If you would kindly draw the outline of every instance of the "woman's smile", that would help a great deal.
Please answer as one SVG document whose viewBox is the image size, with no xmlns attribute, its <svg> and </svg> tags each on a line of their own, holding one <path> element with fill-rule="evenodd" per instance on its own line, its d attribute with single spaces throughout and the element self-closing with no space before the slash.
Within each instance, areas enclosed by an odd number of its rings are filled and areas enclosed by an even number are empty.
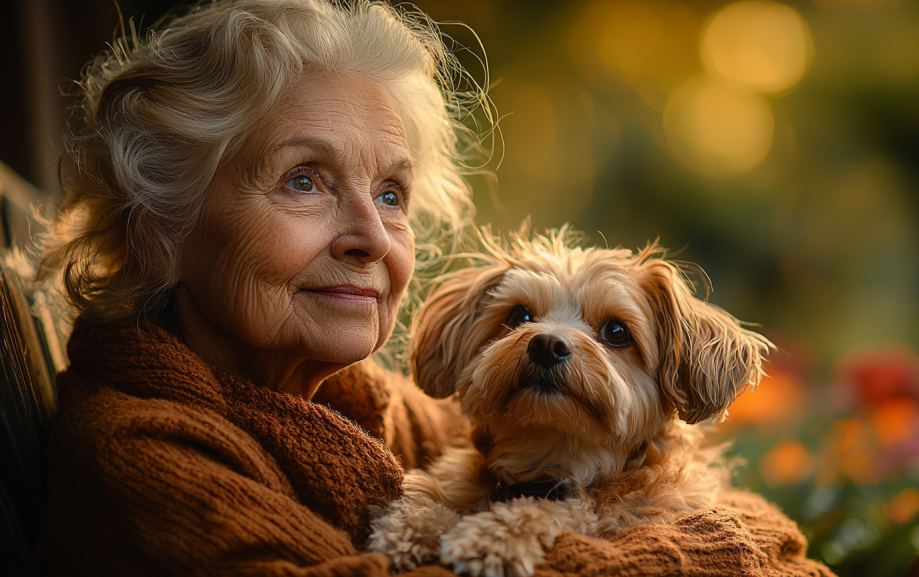
<svg viewBox="0 0 919 577">
<path fill-rule="evenodd" d="M 339 301 L 367 306 L 376 305 L 380 295 L 380 291 L 372 288 L 362 288 L 351 285 L 340 285 L 308 289 L 302 289 L 303 292 L 327 298 L 333 301 Z"/>
</svg>

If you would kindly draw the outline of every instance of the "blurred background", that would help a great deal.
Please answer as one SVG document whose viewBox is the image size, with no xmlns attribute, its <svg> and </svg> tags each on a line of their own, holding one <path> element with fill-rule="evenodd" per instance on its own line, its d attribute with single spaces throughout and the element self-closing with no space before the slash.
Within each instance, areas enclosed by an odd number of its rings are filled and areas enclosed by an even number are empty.
<svg viewBox="0 0 919 577">
<path fill-rule="evenodd" d="M 919 0 L 683 1 L 416 0 L 457 43 L 460 60 L 484 83 L 483 55 L 487 55 L 491 95 L 501 117 L 492 177 L 472 177 L 479 222 L 514 231 L 528 215 L 537 230 L 570 222 L 597 243 L 635 248 L 657 238 L 679 259 L 701 264 L 712 281 L 711 300 L 744 320 L 756 322 L 778 346 L 761 387 L 741 397 L 721 431 L 745 460 L 736 483 L 763 493 L 799 522 L 811 543 L 810 553 L 844 576 L 919 576 L 919 77 Z M 22 241 L 28 228 L 23 209 L 56 193 L 56 150 L 70 93 L 83 65 L 111 39 L 119 18 L 112 0 L 6 0 L 0 4 L 0 111 L 0 170 L 7 241 Z M 143 30 L 176 3 L 166 0 L 121 0 L 120 10 Z"/>
</svg>

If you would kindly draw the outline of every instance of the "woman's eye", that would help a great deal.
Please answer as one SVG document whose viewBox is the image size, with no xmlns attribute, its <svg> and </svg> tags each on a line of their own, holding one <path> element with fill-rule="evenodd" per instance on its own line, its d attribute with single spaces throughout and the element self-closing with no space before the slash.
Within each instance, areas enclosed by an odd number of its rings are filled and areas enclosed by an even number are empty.
<svg viewBox="0 0 919 577">
<path fill-rule="evenodd" d="M 533 321 L 534 316 L 532 312 L 524 306 L 518 305 L 513 308 L 510 312 L 507 319 L 507 326 L 511 329 L 515 328 L 519 325 Z"/>
<path fill-rule="evenodd" d="M 400 200 L 398 194 L 392 191 L 388 191 L 379 195 L 377 198 L 378 201 L 388 206 L 396 207 L 400 206 Z"/>
<path fill-rule="evenodd" d="M 304 174 L 299 174 L 285 182 L 286 186 L 294 191 L 308 193 L 314 191 L 316 187 L 313 179 L 311 176 Z"/>
<path fill-rule="evenodd" d="M 609 319 L 600 328 L 599 335 L 603 342 L 610 346 L 617 347 L 623 347 L 627 345 L 631 342 L 631 335 L 626 325 L 617 319 Z"/>
</svg>

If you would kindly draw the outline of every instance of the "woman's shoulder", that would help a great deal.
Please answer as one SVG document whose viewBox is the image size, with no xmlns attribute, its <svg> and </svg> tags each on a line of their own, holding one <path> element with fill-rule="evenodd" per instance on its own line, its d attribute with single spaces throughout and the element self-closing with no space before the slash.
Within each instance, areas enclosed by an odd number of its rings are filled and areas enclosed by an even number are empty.
<svg viewBox="0 0 919 577">
<path fill-rule="evenodd" d="M 154 323 L 139 323 L 135 321 L 123 321 L 106 324 L 78 321 L 69 340 L 67 350 L 71 366 L 56 379 L 61 402 L 65 407 L 69 403 L 93 399 L 102 393 L 108 403 L 116 399 L 161 400 L 220 412 L 226 404 L 224 389 L 211 367 L 172 335 Z"/>
<path fill-rule="evenodd" d="M 394 459 L 380 442 L 368 436 L 349 420 L 334 412 L 295 396 L 257 386 L 241 376 L 212 367 L 173 336 L 156 325 L 125 322 L 107 325 L 79 324 L 67 344 L 72 366 L 58 377 L 59 407 L 51 427 L 51 442 L 60 436 L 82 438 L 111 447 L 115 439 L 191 439 L 200 446 L 234 447 L 246 453 L 252 444 L 268 457 L 279 462 L 350 459 L 356 461 L 366 460 L 398 469 Z"/>
<path fill-rule="evenodd" d="M 182 431 L 205 425 L 217 430 L 226 401 L 204 365 L 182 351 L 175 339 L 157 327 L 144 328 L 133 322 L 99 324 L 78 319 L 67 345 L 70 367 L 55 378 L 58 397 L 56 413 L 50 422 L 48 448 L 50 468 L 60 461 L 72 461 L 72 467 L 119 458 L 119 445 L 153 434 L 163 438 L 181 436 Z"/>
<path fill-rule="evenodd" d="M 281 574 L 284 563 L 312 565 L 356 553 L 353 543 L 362 541 L 368 525 L 368 504 L 397 497 L 402 475 L 393 457 L 378 443 L 365 439 L 379 458 L 361 453 L 353 436 L 308 438 L 317 431 L 299 426 L 291 413 L 270 413 L 254 407 L 244 416 L 228 398 L 223 412 L 159 395 L 141 395 L 72 371 L 62 375 L 63 385 L 71 391 L 53 421 L 47 444 L 48 498 L 44 505 L 40 543 L 51 574 L 71 574 L 66 565 L 77 563 L 85 574 L 175 574 L 190 566 L 219 568 L 229 562 L 228 575 L 250 563 L 267 574 Z"/>
<path fill-rule="evenodd" d="M 71 348 L 71 366 L 57 377 L 58 403 L 56 412 L 49 424 L 46 452 L 50 489 L 82 483 L 91 484 L 100 497 L 121 497 L 122 493 L 132 491 L 135 483 L 146 483 L 152 468 L 169 468 L 181 460 L 169 457 L 192 447 L 197 449 L 202 464 L 218 452 L 223 462 L 238 470 L 245 470 L 244 461 L 270 461 L 252 437 L 227 418 L 227 398 L 213 380 L 192 370 L 184 371 L 154 363 L 139 363 L 138 350 L 132 350 L 116 339 L 118 346 L 110 347 L 98 342 L 91 353 L 87 347 Z M 78 358 L 73 355 L 74 350 L 82 354 Z"/>
<path fill-rule="evenodd" d="M 138 333 L 134 326 L 75 332 L 69 346 L 72 366 L 59 377 L 60 404 L 49 431 L 47 450 L 49 497 L 45 507 L 46 543 L 59 542 L 59 537 L 86 543 L 84 535 L 116 532 L 126 548 L 143 546 L 144 536 L 135 532 L 142 525 L 193 526 L 202 518 L 209 518 L 215 532 L 227 530 L 233 539 L 254 538 L 229 531 L 241 522 L 276 527 L 302 516 L 304 533 L 329 525 L 309 542 L 340 542 L 337 531 L 360 543 L 369 527 L 368 505 L 399 497 L 403 473 L 394 455 L 379 441 L 368 436 L 343 416 L 294 396 L 259 387 L 238 376 L 211 368 L 166 333 Z M 95 513 L 102 510 L 98 529 L 73 521 Z M 282 529 L 273 528 L 260 538 L 271 539 Z"/>
</svg>

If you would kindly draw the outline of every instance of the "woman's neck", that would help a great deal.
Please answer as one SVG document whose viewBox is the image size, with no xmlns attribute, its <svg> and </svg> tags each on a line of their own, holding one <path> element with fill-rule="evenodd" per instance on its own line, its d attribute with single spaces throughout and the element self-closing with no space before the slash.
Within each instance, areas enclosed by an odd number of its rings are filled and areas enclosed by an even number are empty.
<svg viewBox="0 0 919 577">
<path fill-rule="evenodd" d="M 209 321 L 185 289 L 180 286 L 176 289 L 171 315 L 171 319 L 167 319 L 167 327 L 188 347 L 212 365 L 239 374 L 261 386 L 301 396 L 306 399 L 311 398 L 323 380 L 347 366 L 308 359 L 298 351 L 277 351 L 255 347 L 243 341 L 231 332 Z"/>
</svg>

